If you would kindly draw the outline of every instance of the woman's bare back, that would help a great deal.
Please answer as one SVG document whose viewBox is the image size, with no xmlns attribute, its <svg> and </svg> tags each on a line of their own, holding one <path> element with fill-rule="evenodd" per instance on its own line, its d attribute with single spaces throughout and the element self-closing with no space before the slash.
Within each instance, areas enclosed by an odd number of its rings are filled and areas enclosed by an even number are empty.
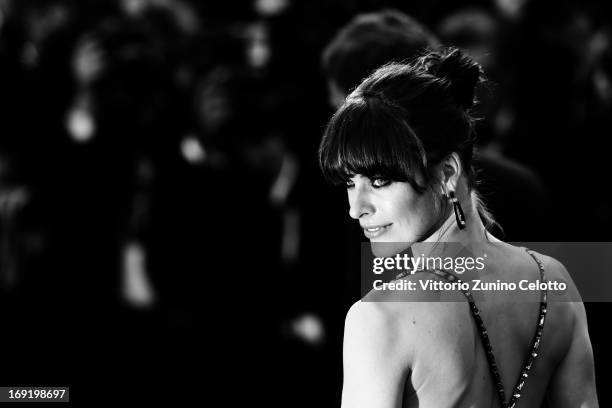
<svg viewBox="0 0 612 408">
<path fill-rule="evenodd" d="M 467 302 L 447 302 L 438 292 L 422 291 L 403 294 L 406 301 L 384 299 L 389 294 L 372 292 L 361 301 L 362 307 L 377 309 L 389 328 L 393 324 L 393 347 L 404 348 L 399 354 L 405 367 L 401 380 L 402 406 L 435 407 L 486 407 L 499 406 L 498 395 L 479 332 Z M 534 335 L 540 316 L 540 292 L 534 291 L 519 299 L 501 295 L 493 291 L 483 291 L 473 295 L 487 331 L 508 403 L 532 346 Z M 564 361 L 577 337 L 583 336 L 582 330 L 587 327 L 582 303 L 563 301 L 557 296 L 548 303 L 546 321 L 538 355 L 520 393 L 519 406 L 538 407 L 547 395 L 554 400 L 556 391 L 549 389 L 549 385 L 554 385 Z M 524 249 L 497 242 L 486 247 L 489 268 L 475 275 L 467 274 L 461 278 L 467 282 L 476 278 L 484 282 L 527 280 L 532 283 L 540 278 L 538 265 Z M 569 276 L 560 263 L 545 255 L 533 254 L 541 260 L 548 281 L 564 281 L 569 285 L 564 298 L 575 300 L 578 295 Z M 431 274 L 425 272 L 403 278 L 414 281 L 432 279 Z M 584 348 L 581 352 L 585 361 L 593 356 Z"/>
</svg>

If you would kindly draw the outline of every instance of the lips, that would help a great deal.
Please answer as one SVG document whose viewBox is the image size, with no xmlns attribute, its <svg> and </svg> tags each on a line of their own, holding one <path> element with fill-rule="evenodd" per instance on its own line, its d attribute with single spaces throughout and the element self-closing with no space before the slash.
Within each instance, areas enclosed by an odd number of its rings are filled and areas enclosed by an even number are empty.
<svg viewBox="0 0 612 408">
<path fill-rule="evenodd" d="M 384 225 L 370 226 L 362 226 L 362 228 L 364 232 L 364 234 L 367 238 L 372 239 L 377 237 L 383 234 L 388 231 L 388 230 L 392 224 L 382 224 Z"/>
</svg>

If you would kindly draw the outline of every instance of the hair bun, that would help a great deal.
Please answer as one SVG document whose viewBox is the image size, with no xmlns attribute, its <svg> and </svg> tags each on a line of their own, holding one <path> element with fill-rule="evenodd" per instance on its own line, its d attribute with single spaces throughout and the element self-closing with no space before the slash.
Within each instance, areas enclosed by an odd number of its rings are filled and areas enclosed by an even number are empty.
<svg viewBox="0 0 612 408">
<path fill-rule="evenodd" d="M 464 109 L 468 109 L 472 107 L 474 103 L 475 88 L 483 74 L 481 65 L 461 52 L 458 48 L 451 47 L 439 52 L 433 52 L 422 58 L 429 73 L 439 78 L 448 82 L 448 89 L 455 103 Z"/>
</svg>

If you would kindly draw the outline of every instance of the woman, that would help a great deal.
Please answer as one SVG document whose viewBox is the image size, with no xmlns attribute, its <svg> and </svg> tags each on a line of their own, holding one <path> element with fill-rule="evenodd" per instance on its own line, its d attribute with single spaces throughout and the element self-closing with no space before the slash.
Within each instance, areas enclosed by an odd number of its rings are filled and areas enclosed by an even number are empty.
<svg viewBox="0 0 612 408">
<path fill-rule="evenodd" d="M 396 292 L 372 291 L 349 309 L 345 323 L 343 407 L 510 407 L 515 406 L 536 407 L 546 402 L 555 407 L 597 407 L 592 353 L 584 308 L 577 292 L 564 266 L 550 257 L 500 242 L 484 228 L 494 223 L 476 194 L 473 165 L 473 118 L 470 114 L 476 85 L 482 80 L 482 68 L 455 48 L 423 55 L 411 64 L 389 64 L 377 70 L 352 92 L 330 121 L 320 146 L 320 162 L 324 175 L 333 182 L 346 183 L 351 217 L 358 221 L 377 256 L 388 256 L 411 246 L 414 253 L 429 248 L 426 243 L 457 242 L 482 249 L 487 255 L 486 269 L 466 272 L 460 280 L 478 279 L 486 283 L 504 281 L 564 281 L 569 288 L 547 305 L 547 290 L 533 291 L 526 295 L 528 301 L 511 301 L 493 291 L 483 291 L 474 299 L 469 292 L 463 293 L 470 304 L 448 302 L 441 291 L 401 291 L 399 303 Z M 415 282 L 429 279 L 457 281 L 458 275 L 442 270 L 430 270 L 399 278 Z"/>
</svg>

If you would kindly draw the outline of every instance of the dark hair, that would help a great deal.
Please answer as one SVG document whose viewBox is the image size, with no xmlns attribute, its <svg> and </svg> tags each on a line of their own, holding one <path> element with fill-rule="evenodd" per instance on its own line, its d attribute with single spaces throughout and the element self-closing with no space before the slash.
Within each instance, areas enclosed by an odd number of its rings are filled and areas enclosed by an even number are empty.
<svg viewBox="0 0 612 408">
<path fill-rule="evenodd" d="M 358 15 L 339 31 L 323 52 L 322 59 L 322 67 L 327 78 L 332 80 L 347 94 L 375 69 L 388 62 L 401 62 L 411 58 L 423 50 L 437 47 L 438 43 L 436 38 L 422 24 L 403 13 L 393 9 L 386 9 L 379 12 Z"/>
<path fill-rule="evenodd" d="M 475 180 L 472 162 L 474 151 L 474 127 L 475 119 L 470 113 L 473 106 L 476 85 L 484 80 L 481 66 L 456 48 L 448 48 L 437 52 L 430 52 L 419 57 L 409 64 L 390 63 L 378 69 L 357 87 L 333 116 L 328 124 L 319 148 L 319 163 L 325 178 L 336 184 L 344 182 L 354 174 L 361 174 L 370 178 L 379 177 L 395 181 L 408 182 L 417 192 L 422 193 L 438 181 L 433 174 L 436 165 L 452 153 L 457 153 L 462 163 L 468 182 L 468 187 L 487 226 L 495 223 L 474 191 Z M 423 176 L 424 184 L 418 184 L 417 175 Z"/>
</svg>

